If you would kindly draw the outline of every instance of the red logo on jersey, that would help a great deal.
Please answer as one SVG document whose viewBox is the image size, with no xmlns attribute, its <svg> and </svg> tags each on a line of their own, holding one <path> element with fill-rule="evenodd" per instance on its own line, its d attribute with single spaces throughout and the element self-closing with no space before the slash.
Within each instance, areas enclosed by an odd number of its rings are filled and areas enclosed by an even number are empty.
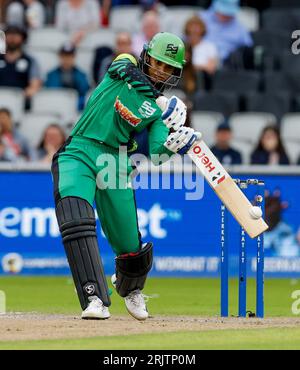
<svg viewBox="0 0 300 370">
<path fill-rule="evenodd" d="M 127 107 L 122 104 L 118 97 L 117 98 L 114 105 L 116 112 L 118 112 L 120 116 L 130 124 L 133 126 L 137 126 L 142 120 L 135 116 Z"/>
</svg>

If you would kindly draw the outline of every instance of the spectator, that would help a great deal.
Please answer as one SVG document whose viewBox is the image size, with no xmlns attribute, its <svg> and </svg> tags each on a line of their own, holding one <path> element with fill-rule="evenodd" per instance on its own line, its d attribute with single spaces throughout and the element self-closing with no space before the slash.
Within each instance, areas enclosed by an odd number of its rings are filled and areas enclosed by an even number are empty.
<svg viewBox="0 0 300 370">
<path fill-rule="evenodd" d="M 262 132 L 257 146 L 251 156 L 251 164 L 272 165 L 286 165 L 290 164 L 290 162 L 280 136 L 280 132 L 278 127 L 272 125 L 266 127 Z"/>
<path fill-rule="evenodd" d="M 187 44 L 184 46 L 186 47 L 185 51 L 185 57 L 186 63 L 183 72 L 183 76 L 181 80 L 179 82 L 178 87 L 183 90 L 185 94 L 186 94 L 188 99 L 191 99 L 197 88 L 197 72 L 192 62 L 192 58 L 193 52 L 191 45 Z"/>
<path fill-rule="evenodd" d="M 93 79 L 95 84 L 97 85 L 100 81 L 100 71 L 102 67 L 102 64 L 106 57 L 113 55 L 113 50 L 108 46 L 100 46 L 102 47 L 98 47 L 95 51 L 95 54 L 93 64 Z"/>
<path fill-rule="evenodd" d="M 11 152 L 15 159 L 34 160 L 36 156 L 35 152 L 28 144 L 26 140 L 14 127 L 11 114 L 9 110 L 5 108 L 0 108 L 0 124 L 2 132 L 2 142 L 10 152 Z"/>
<path fill-rule="evenodd" d="M 191 45 L 192 49 L 192 63 L 197 71 L 203 71 L 209 74 L 214 74 L 217 68 L 218 64 L 218 52 L 215 45 L 211 42 L 203 39 L 206 34 L 206 27 L 204 22 L 197 16 L 192 16 L 187 22 L 185 26 L 185 34 L 187 42 Z"/>
<path fill-rule="evenodd" d="M 116 45 L 114 53 L 111 54 L 104 58 L 101 64 L 99 71 L 99 80 L 100 82 L 103 78 L 113 60 L 119 55 L 125 53 L 133 55 L 132 46 L 132 41 L 130 33 L 126 32 L 119 32 L 116 36 Z"/>
<path fill-rule="evenodd" d="M 46 79 L 45 86 L 48 88 L 68 88 L 75 89 L 78 93 L 78 109 L 82 110 L 84 106 L 86 93 L 87 93 L 89 89 L 89 85 L 88 80 L 86 74 L 76 67 L 75 62 L 76 48 L 71 44 L 66 44 L 61 48 L 59 52 L 60 64 L 57 68 L 49 72 Z"/>
<path fill-rule="evenodd" d="M 236 17 L 239 10 L 239 0 L 214 0 L 211 6 L 208 10 L 201 12 L 200 16 L 206 25 L 207 33 L 204 40 L 214 43 L 217 48 L 221 61 L 223 62 L 228 58 L 231 53 L 240 48 L 245 47 L 251 47 L 253 43 L 250 34 Z"/>
<path fill-rule="evenodd" d="M 236 150 L 231 147 L 230 144 L 232 137 L 232 132 L 230 126 L 225 122 L 218 126 L 216 133 L 216 141 L 215 145 L 211 149 L 211 150 L 221 163 L 225 165 L 238 165 L 242 163 L 241 154 Z"/>
<path fill-rule="evenodd" d="M 161 3 L 167 6 L 181 6 L 183 5 L 183 1 L 181 0 L 160 0 L 160 4 Z M 199 5 L 202 7 L 206 6 L 206 3 L 205 5 L 204 0 L 200 0 L 202 1 L 200 3 L 199 0 L 185 0 L 184 3 L 185 6 L 194 6 Z M 205 2 L 207 3 L 211 1 L 210 0 L 206 0 Z"/>
<path fill-rule="evenodd" d="M 139 3 L 142 7 L 144 12 L 145 11 L 153 10 L 157 9 L 158 5 L 160 5 L 160 1 L 158 0 L 139 0 Z"/>
<path fill-rule="evenodd" d="M 0 24 L 4 24 L 4 11 L 6 4 L 5 5 L 3 1 L 1 1 L 0 4 Z"/>
<path fill-rule="evenodd" d="M 138 56 L 140 55 L 143 49 L 144 44 L 147 44 L 153 37 L 156 33 L 160 32 L 160 27 L 159 18 L 158 14 L 154 11 L 151 10 L 144 13 L 142 20 L 141 32 L 138 33 L 133 36 L 133 53 Z"/>
<path fill-rule="evenodd" d="M 109 20 L 111 5 L 111 0 L 102 0 L 101 2 L 100 19 L 100 23 L 102 27 L 109 27 Z"/>
<path fill-rule="evenodd" d="M 142 6 L 144 10 L 154 9 L 153 8 L 161 1 L 155 0 L 111 0 L 112 6 L 134 5 L 136 5 L 138 4 Z"/>
<path fill-rule="evenodd" d="M 61 126 L 54 124 L 50 124 L 46 129 L 44 133 L 40 143 L 38 147 L 38 158 L 41 162 L 50 164 L 54 155 L 64 143 L 66 139 L 65 133 Z"/>
<path fill-rule="evenodd" d="M 0 162 L 12 162 L 17 161 L 17 157 L 13 151 L 5 145 L 2 135 L 3 135 L 2 129 L 2 125 L 0 125 Z"/>
<path fill-rule="evenodd" d="M 39 67 L 36 61 L 27 54 L 23 52 L 23 47 L 26 41 L 27 34 L 24 30 L 16 26 L 8 26 L 5 31 L 6 37 L 6 54 L 4 55 L 0 54 L 0 86 L 13 87 L 18 87 L 23 89 L 26 100 L 26 106 L 28 109 L 30 102 L 30 98 L 34 96 L 40 88 L 41 84 L 41 77 Z"/>
<path fill-rule="evenodd" d="M 12 1 L 7 8 L 6 20 L 7 24 L 11 24 L 16 25 L 20 27 L 29 28 L 31 29 L 40 28 L 44 26 L 46 19 L 46 12 L 44 6 L 37 0 L 23 0 L 18 2 L 16 1 Z"/>
<path fill-rule="evenodd" d="M 58 29 L 71 33 L 71 41 L 77 46 L 82 40 L 88 32 L 95 31 L 100 25 L 100 9 L 99 4 L 97 0 L 61 0 L 57 3 L 56 12 L 56 25 Z"/>
</svg>

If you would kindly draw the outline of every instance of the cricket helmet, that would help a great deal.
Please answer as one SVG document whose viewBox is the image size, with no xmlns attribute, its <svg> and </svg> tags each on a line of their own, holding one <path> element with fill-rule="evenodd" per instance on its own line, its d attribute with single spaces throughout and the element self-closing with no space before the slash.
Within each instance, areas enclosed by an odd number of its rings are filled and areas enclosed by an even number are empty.
<svg viewBox="0 0 300 370">
<path fill-rule="evenodd" d="M 166 32 L 160 32 L 155 35 L 148 44 L 145 44 L 143 50 L 139 59 L 139 66 L 144 73 L 150 78 L 149 73 L 149 68 L 153 68 L 150 64 L 150 57 L 173 67 L 175 68 L 172 74 L 166 74 L 166 79 L 162 80 L 152 81 L 159 90 L 163 91 L 167 87 L 172 88 L 170 87 L 176 86 L 182 74 L 183 68 L 185 64 L 185 47 L 183 42 L 180 38 L 173 34 Z"/>
</svg>

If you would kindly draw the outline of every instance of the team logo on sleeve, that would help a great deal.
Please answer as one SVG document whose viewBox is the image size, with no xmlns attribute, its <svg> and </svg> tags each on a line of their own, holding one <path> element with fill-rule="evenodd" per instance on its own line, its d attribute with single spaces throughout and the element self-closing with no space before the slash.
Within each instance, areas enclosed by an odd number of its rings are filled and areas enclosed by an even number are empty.
<svg viewBox="0 0 300 370">
<path fill-rule="evenodd" d="M 156 109 L 152 107 L 150 102 L 146 101 L 144 101 L 142 105 L 138 110 L 141 115 L 146 118 L 150 118 L 156 111 L 158 109 Z"/>
<path fill-rule="evenodd" d="M 122 119 L 123 119 L 133 126 L 137 126 L 142 120 L 136 116 L 120 101 L 119 97 L 117 97 L 117 98 L 114 105 L 116 112 L 118 112 Z"/>
</svg>

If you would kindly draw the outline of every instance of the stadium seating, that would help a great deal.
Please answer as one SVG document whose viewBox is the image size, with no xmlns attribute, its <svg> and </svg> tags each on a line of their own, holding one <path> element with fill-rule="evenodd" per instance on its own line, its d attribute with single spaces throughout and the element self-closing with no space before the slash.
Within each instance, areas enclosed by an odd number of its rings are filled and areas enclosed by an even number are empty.
<svg viewBox="0 0 300 370">
<path fill-rule="evenodd" d="M 297 164 L 298 160 L 300 157 L 300 143 L 298 142 L 291 141 L 287 140 L 283 140 L 283 144 L 287 153 L 288 156 L 291 162 L 291 164 Z"/>
<path fill-rule="evenodd" d="M 300 57 L 291 53 L 291 50 L 285 50 L 287 51 L 282 51 L 280 61 L 280 63 L 282 71 L 288 74 L 292 74 L 295 78 L 296 75 L 299 79 L 300 73 L 300 65 L 299 60 L 300 62 Z"/>
<path fill-rule="evenodd" d="M 278 8 L 286 8 L 293 7 L 295 8 L 300 7 L 300 5 L 299 0 L 271 0 L 271 7 Z"/>
<path fill-rule="evenodd" d="M 290 104 L 289 109 L 292 111 L 300 111 L 300 102 L 299 98 L 300 90 L 300 83 L 299 74 L 294 74 L 292 70 L 289 72 L 269 72 L 265 73 L 264 80 L 265 92 L 269 94 L 276 92 L 280 95 L 285 95 L 283 94 L 289 95 L 290 99 Z"/>
<path fill-rule="evenodd" d="M 239 94 L 243 94 L 246 92 L 254 92 L 258 91 L 260 84 L 261 77 L 259 73 L 255 71 L 243 71 L 223 70 L 219 70 L 215 75 L 213 82 L 213 90 L 232 92 L 233 91 Z"/>
<path fill-rule="evenodd" d="M 275 92 L 269 93 L 247 93 L 245 97 L 246 111 L 259 112 L 265 112 L 272 113 L 277 119 L 278 122 L 284 114 L 290 111 L 291 106 L 290 99 L 290 93 L 282 91 L 277 92 L 275 89 Z"/>
<path fill-rule="evenodd" d="M 290 91 L 290 87 L 289 82 L 285 76 L 281 71 L 266 71 L 264 75 L 264 88 L 267 93 L 270 93 L 278 91 L 285 91 L 289 92 Z"/>
<path fill-rule="evenodd" d="M 174 33 L 179 36 L 183 36 L 184 32 L 184 27 L 187 20 L 194 15 L 199 15 L 202 9 L 198 7 L 186 6 L 174 6 L 165 10 L 160 16 L 160 22 L 162 30 Z"/>
<path fill-rule="evenodd" d="M 231 147 L 240 152 L 240 153 L 242 157 L 242 163 L 245 164 L 250 164 L 251 154 L 254 148 L 253 144 L 245 141 L 239 140 L 232 140 L 231 145 Z"/>
<path fill-rule="evenodd" d="M 248 31 L 255 31 L 259 29 L 259 13 L 256 9 L 248 7 L 242 7 L 239 12 L 237 17 L 239 21 L 243 24 Z"/>
<path fill-rule="evenodd" d="M 276 122 L 276 117 L 269 113 L 245 112 L 235 113 L 230 117 L 229 122 L 233 132 L 233 136 L 235 141 L 245 142 L 252 144 L 256 144 L 260 136 L 262 130 L 267 126 Z"/>
<path fill-rule="evenodd" d="M 300 112 L 300 95 L 298 94 L 294 96 L 293 99 L 293 110 L 291 111 L 296 112 Z"/>
<path fill-rule="evenodd" d="M 233 113 L 239 110 L 239 106 L 238 97 L 236 93 L 230 92 L 223 92 L 217 91 L 206 93 L 201 91 L 195 94 L 194 101 L 194 109 L 200 111 L 212 111 L 222 113 L 226 117 L 230 116 Z"/>
<path fill-rule="evenodd" d="M 76 64 L 87 76 L 90 83 L 91 85 L 92 83 L 92 65 L 94 58 L 94 51 L 92 50 L 87 50 L 79 49 L 76 54 Z"/>
<path fill-rule="evenodd" d="M 201 7 L 187 6 L 174 6 L 165 10 L 161 16 L 161 24 L 162 30 L 172 32 L 180 36 L 182 36 L 185 23 L 191 16 L 195 15 L 199 15 L 203 9 Z M 256 31 L 259 27 L 259 14 L 257 10 L 253 8 L 247 7 L 242 7 L 238 14 L 238 18 L 241 23 L 250 31 Z"/>
<path fill-rule="evenodd" d="M 204 112 L 206 111 L 200 112 L 194 111 L 191 115 L 191 125 L 195 130 L 200 131 L 203 135 L 205 142 L 210 146 L 214 144 L 215 140 L 215 133 L 218 126 L 218 125 L 224 121 L 224 117 L 222 114 L 214 112 Z"/>
<path fill-rule="evenodd" d="M 27 140 L 29 144 L 34 148 L 36 148 L 40 142 L 43 134 L 46 128 L 51 124 L 60 124 L 60 116 L 54 114 L 32 113 L 27 113 L 23 116 L 18 128 L 20 132 Z"/>
<path fill-rule="evenodd" d="M 14 122 L 19 122 L 23 114 L 24 108 L 24 94 L 22 90 L 17 88 L 0 88 L 0 108 L 5 108 L 7 109 L 11 112 Z"/>
<path fill-rule="evenodd" d="M 283 139 L 286 140 L 293 141 L 297 141 L 300 148 L 300 113 L 290 113 L 285 115 L 282 119 L 281 124 L 281 134 Z"/>
<path fill-rule="evenodd" d="M 262 12 L 261 17 L 256 9 L 242 6 L 237 18 L 252 34 L 254 45 L 253 54 L 242 54 L 242 58 L 252 63 L 222 68 L 210 79 L 211 83 L 205 85 L 208 91 L 199 90 L 192 96 L 193 110 L 191 114 L 191 125 L 204 133 L 206 141 L 211 145 L 214 141 L 215 129 L 224 118 L 229 118 L 234 133 L 233 146 L 241 152 L 245 163 L 249 162 L 250 155 L 261 131 L 267 124 L 282 121 L 283 139 L 289 155 L 294 162 L 299 155 L 300 139 L 300 72 L 299 58 L 291 53 L 292 31 L 299 29 L 300 19 L 300 0 L 270 0 L 272 7 Z M 32 100 L 32 109 L 24 115 L 24 92 L 18 89 L 0 88 L 0 107 L 6 107 L 12 111 L 14 121 L 20 122 L 20 129 L 32 144 L 36 145 L 44 128 L 54 119 L 66 127 L 74 124 L 78 116 L 77 107 L 78 97 L 76 92 L 68 89 L 42 89 Z M 76 57 L 76 65 L 85 72 L 92 84 L 92 65 L 96 47 L 104 46 L 114 48 L 116 32 L 124 30 L 133 33 L 140 31 L 142 10 L 141 5 L 131 6 L 114 6 L 111 11 L 111 26 L 88 34 L 79 45 Z M 70 35 L 60 31 L 51 25 L 42 29 L 31 30 L 25 50 L 37 60 L 40 65 L 43 81 L 49 71 L 57 67 L 59 62 L 57 52 L 63 44 L 70 40 Z M 197 1 L 198 6 L 158 6 L 162 30 L 172 32 L 182 37 L 185 23 L 189 17 L 202 11 L 210 1 Z M 181 89 L 171 89 L 165 96 L 176 95 L 187 102 L 186 94 Z M 202 88 L 205 84 L 199 83 Z"/>
<path fill-rule="evenodd" d="M 121 31 L 119 30 L 125 31 L 134 32 L 138 30 L 139 24 L 138 20 L 140 20 L 142 14 L 141 7 L 136 5 L 132 6 L 126 5 L 128 6 L 117 6 L 113 7 L 111 12 L 110 19 L 110 24 L 111 28 L 115 31 Z"/>
<path fill-rule="evenodd" d="M 115 43 L 116 32 L 110 29 L 99 29 L 98 31 L 89 33 L 87 35 L 81 42 L 79 46 L 80 49 L 84 49 L 93 50 L 97 48 L 97 47 L 104 46 L 114 47 Z"/>
<path fill-rule="evenodd" d="M 77 115 L 77 108 L 78 96 L 76 91 L 71 89 L 42 89 L 33 97 L 32 102 L 32 113 L 39 113 L 48 114 L 50 113 L 60 115 L 61 119 L 61 123 L 64 125 L 68 125 L 74 122 L 74 120 Z"/>
<path fill-rule="evenodd" d="M 43 82 L 46 78 L 47 77 L 47 73 L 58 66 L 59 60 L 57 53 L 49 50 L 40 50 L 37 48 L 29 50 L 29 55 L 33 57 L 34 57 L 38 64 L 41 72 Z"/>
<path fill-rule="evenodd" d="M 45 50 L 58 51 L 64 43 L 68 42 L 70 38 L 68 34 L 61 31 L 54 27 L 46 27 L 41 29 L 34 29 L 29 32 L 28 44 L 26 45 L 30 48 L 41 50 Z"/>
<path fill-rule="evenodd" d="M 298 159 L 300 156 L 300 113 L 290 113 L 285 115 L 282 119 L 281 126 L 281 136 L 286 150 L 292 163 L 296 164 Z"/>
<path fill-rule="evenodd" d="M 285 50 L 290 50 L 291 44 L 291 33 L 285 30 L 281 30 L 276 28 L 277 29 L 261 29 L 257 31 L 252 33 L 253 42 L 255 46 L 262 46 L 266 50 L 270 52 L 276 53 L 280 53 Z"/>
<path fill-rule="evenodd" d="M 291 36 L 289 32 L 280 30 L 269 30 L 261 29 L 252 33 L 252 36 L 254 44 L 255 66 L 260 70 L 275 70 L 279 69 L 280 63 L 280 56 L 283 50 L 287 50 L 290 49 L 291 43 Z"/>
<path fill-rule="evenodd" d="M 268 9 L 263 12 L 262 17 L 262 27 L 265 29 L 275 30 L 278 29 L 285 30 L 291 33 L 299 28 L 300 20 L 300 8 L 286 8 L 284 9 Z"/>
<path fill-rule="evenodd" d="M 31 56 L 35 58 L 39 65 L 41 72 L 43 81 L 45 81 L 48 73 L 52 70 L 58 67 L 59 63 L 59 58 L 57 54 L 50 51 L 34 49 L 29 50 Z M 94 51 L 92 50 L 78 48 L 76 55 L 76 66 L 86 73 L 91 84 L 92 81 L 92 65 L 94 57 Z"/>
</svg>

